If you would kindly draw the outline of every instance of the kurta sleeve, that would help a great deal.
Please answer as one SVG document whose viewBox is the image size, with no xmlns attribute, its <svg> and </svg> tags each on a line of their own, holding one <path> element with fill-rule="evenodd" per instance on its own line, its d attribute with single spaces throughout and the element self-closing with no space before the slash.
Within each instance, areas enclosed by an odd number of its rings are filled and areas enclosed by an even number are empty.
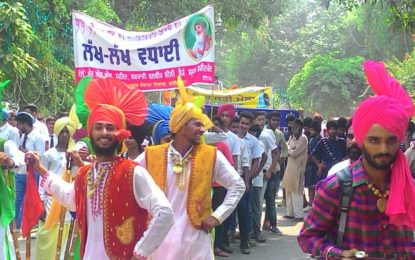
<svg viewBox="0 0 415 260">
<path fill-rule="evenodd" d="M 74 182 L 70 183 L 64 181 L 60 176 L 56 175 L 52 172 L 48 172 L 42 179 L 40 184 L 42 188 L 46 190 L 48 193 L 52 194 L 54 198 L 55 198 L 63 205 L 71 211 L 76 211 L 75 194 Z"/>
<path fill-rule="evenodd" d="M 316 190 L 316 194 L 313 203 L 313 205 L 306 217 L 302 228 L 298 237 L 298 242 L 303 252 L 311 254 L 315 256 L 322 256 L 324 257 L 328 255 L 328 251 L 330 251 L 330 256 L 340 256 L 343 250 L 340 248 L 336 247 L 335 243 L 327 238 L 329 235 L 333 236 L 336 232 L 332 229 L 337 229 L 337 225 L 334 224 L 338 215 L 338 210 L 340 191 L 336 176 L 332 176 L 318 183 Z"/>
<path fill-rule="evenodd" d="M 133 188 L 135 198 L 139 206 L 145 209 L 153 216 L 147 228 L 142 237 L 137 243 L 134 249 L 134 256 L 139 257 L 147 257 L 153 253 L 153 252 L 162 242 L 172 226 L 174 222 L 174 216 L 169 202 L 160 188 L 155 183 L 148 172 L 142 166 L 136 166 L 134 173 L 133 182 L 134 187 Z"/>
<path fill-rule="evenodd" d="M 12 140 L 9 140 L 5 142 L 4 146 L 4 150 L 5 152 L 13 162 L 14 163 L 14 167 L 12 170 L 12 171 L 17 172 L 19 172 L 23 170 L 26 166 L 24 159 L 25 155 L 24 153 L 19 150 L 17 146 Z"/>
<path fill-rule="evenodd" d="M 227 193 L 222 204 L 212 213 L 212 216 L 218 220 L 221 223 L 229 216 L 236 207 L 238 203 L 245 191 L 245 185 L 243 180 L 238 174 L 232 166 L 226 159 L 224 155 L 218 150 L 214 167 L 214 181 L 215 181 L 227 189 Z"/>
</svg>

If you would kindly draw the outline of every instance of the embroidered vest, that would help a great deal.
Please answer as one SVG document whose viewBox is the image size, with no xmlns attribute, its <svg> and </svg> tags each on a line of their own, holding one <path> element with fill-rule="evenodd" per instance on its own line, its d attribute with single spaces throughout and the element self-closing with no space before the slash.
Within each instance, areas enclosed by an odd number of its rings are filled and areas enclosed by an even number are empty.
<svg viewBox="0 0 415 260">
<path fill-rule="evenodd" d="M 205 144 L 194 145 L 192 152 L 191 167 L 188 188 L 188 195 L 186 203 L 187 213 L 192 224 L 195 228 L 200 229 L 202 220 L 210 216 L 212 212 L 211 198 L 212 180 L 213 170 L 216 158 L 216 148 Z M 166 193 L 167 189 L 167 161 L 169 144 L 161 144 L 163 145 L 151 146 L 146 147 L 146 167 L 158 186 Z"/>
<path fill-rule="evenodd" d="M 104 186 L 103 197 L 103 224 L 104 244 L 106 252 L 110 259 L 131 259 L 135 245 L 142 236 L 147 227 L 148 211 L 139 207 L 136 201 L 133 190 L 133 173 L 136 163 L 126 159 L 118 158 L 113 170 L 109 172 Z M 77 217 L 81 238 L 81 246 L 80 250 L 81 258 L 83 258 L 85 252 L 86 240 L 88 232 L 87 227 L 86 209 L 87 201 L 87 175 L 92 165 L 88 165 L 82 167 L 75 179 L 75 196 Z"/>
</svg>

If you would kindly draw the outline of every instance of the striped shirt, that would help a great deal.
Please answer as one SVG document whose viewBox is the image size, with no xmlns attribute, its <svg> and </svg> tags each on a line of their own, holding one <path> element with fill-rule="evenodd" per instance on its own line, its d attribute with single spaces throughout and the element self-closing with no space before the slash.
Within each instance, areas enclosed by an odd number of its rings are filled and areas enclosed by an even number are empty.
<svg viewBox="0 0 415 260">
<path fill-rule="evenodd" d="M 410 228 L 393 226 L 388 223 L 388 216 L 378 210 L 376 204 L 377 198 L 367 186 L 366 181 L 368 177 L 362 166 L 361 159 L 350 165 L 353 178 L 354 195 L 349 208 L 342 248 L 337 247 L 334 242 L 337 236 L 340 212 L 340 189 L 336 174 L 325 179 L 319 182 L 317 186 L 316 195 L 311 209 L 305 220 L 304 225 L 300 232 L 298 239 L 299 245 L 305 253 L 309 253 L 315 256 L 340 256 L 343 250 L 354 249 L 365 252 L 370 257 L 374 258 L 415 259 L 413 239 L 413 233 Z"/>
</svg>

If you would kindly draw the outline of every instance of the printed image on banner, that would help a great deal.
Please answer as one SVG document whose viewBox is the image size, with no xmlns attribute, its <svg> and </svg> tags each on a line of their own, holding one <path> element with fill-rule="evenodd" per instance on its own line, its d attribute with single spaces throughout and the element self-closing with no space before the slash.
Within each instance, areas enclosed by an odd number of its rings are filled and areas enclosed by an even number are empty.
<svg viewBox="0 0 415 260">
<path fill-rule="evenodd" d="M 74 55 L 75 65 L 75 76 L 76 82 L 87 75 L 96 78 L 111 77 L 121 80 L 130 85 L 145 91 L 167 90 L 177 88 L 176 78 L 180 75 L 186 86 L 193 84 L 209 84 L 214 82 L 215 58 L 214 37 L 215 33 L 214 22 L 214 8 L 210 5 L 195 13 L 150 32 L 141 32 L 127 31 L 102 22 L 82 13 L 76 11 L 72 11 L 73 21 Z"/>
</svg>

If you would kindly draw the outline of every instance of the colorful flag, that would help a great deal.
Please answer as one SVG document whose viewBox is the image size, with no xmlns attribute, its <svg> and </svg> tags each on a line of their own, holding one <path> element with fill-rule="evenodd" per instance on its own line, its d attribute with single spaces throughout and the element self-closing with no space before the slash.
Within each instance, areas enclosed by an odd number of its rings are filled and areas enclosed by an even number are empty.
<svg viewBox="0 0 415 260">
<path fill-rule="evenodd" d="M 28 166 L 28 173 L 27 177 L 26 190 L 23 207 L 22 216 L 22 236 L 25 237 L 30 234 L 31 228 L 37 224 L 41 215 L 43 212 L 43 205 L 40 198 L 38 187 L 35 177 L 34 169 L 30 166 Z"/>
</svg>

